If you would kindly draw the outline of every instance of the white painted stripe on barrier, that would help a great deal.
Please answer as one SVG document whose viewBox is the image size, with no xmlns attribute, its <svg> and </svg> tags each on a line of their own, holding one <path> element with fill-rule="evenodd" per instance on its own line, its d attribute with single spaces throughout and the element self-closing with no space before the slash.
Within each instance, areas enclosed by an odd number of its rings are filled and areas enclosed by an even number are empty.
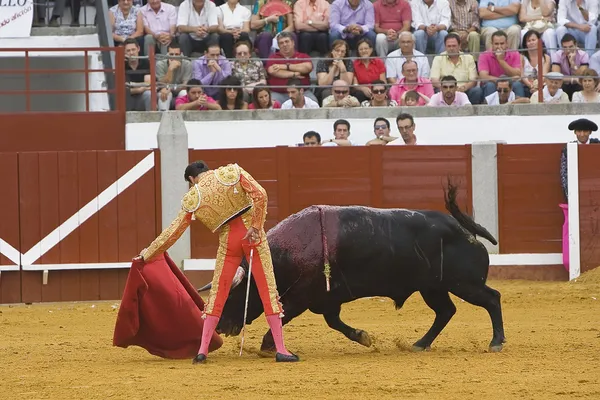
<svg viewBox="0 0 600 400">
<path fill-rule="evenodd" d="M 21 253 L 11 245 L 2 239 L 0 237 L 0 253 L 2 254 L 9 259 L 9 260 L 18 265 L 20 262 Z"/>
<path fill-rule="evenodd" d="M 17 271 L 17 273 L 20 269 L 20 266 L 18 265 L 0 265 L 0 272 L 6 272 Z"/>
<path fill-rule="evenodd" d="M 213 271 L 216 263 L 216 259 L 184 259 L 183 264 L 183 271 Z"/>
<path fill-rule="evenodd" d="M 154 154 L 150 153 L 142 160 L 111 185 L 64 222 L 23 255 L 21 260 L 24 265 L 32 265 L 48 251 L 56 245 L 102 208 L 130 186 L 147 172 L 154 167 Z"/>
<path fill-rule="evenodd" d="M 518 266 L 533 265 L 531 266 L 540 265 L 562 265 L 562 253 L 523 253 L 519 254 L 489 254 L 490 261 L 490 265 L 499 266 Z"/>
<path fill-rule="evenodd" d="M 44 264 L 24 265 L 22 266 L 24 271 L 49 271 L 72 270 L 104 269 L 125 269 L 130 268 L 131 264 L 132 263 L 66 263 L 64 264 Z"/>
<path fill-rule="evenodd" d="M 569 279 L 572 280 L 580 276 L 580 231 L 579 208 L 579 184 L 578 161 L 578 143 L 567 143 L 568 193 L 568 211 L 569 251 Z"/>
</svg>

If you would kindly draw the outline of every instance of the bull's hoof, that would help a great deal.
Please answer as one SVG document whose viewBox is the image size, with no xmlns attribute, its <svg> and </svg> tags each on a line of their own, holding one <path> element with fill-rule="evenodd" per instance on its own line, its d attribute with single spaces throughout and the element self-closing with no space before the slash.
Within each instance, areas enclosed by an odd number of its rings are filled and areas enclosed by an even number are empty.
<svg viewBox="0 0 600 400">
<path fill-rule="evenodd" d="M 416 344 L 412 346 L 411 350 L 414 352 L 420 352 L 432 350 L 430 346 L 421 346 Z"/>
<path fill-rule="evenodd" d="M 499 344 L 497 345 L 490 345 L 489 348 L 489 352 L 493 353 L 497 353 L 502 351 L 503 347 L 503 344 Z"/>
<path fill-rule="evenodd" d="M 357 339 L 356 341 L 360 344 L 366 347 L 370 347 L 372 344 L 371 338 L 367 332 L 362 330 L 356 330 Z"/>
<path fill-rule="evenodd" d="M 193 359 L 192 364 L 194 365 L 204 363 L 206 363 L 207 357 L 207 356 L 203 354 L 199 354 Z"/>
<path fill-rule="evenodd" d="M 286 355 L 278 352 L 275 358 L 276 362 L 297 362 L 299 361 L 299 357 L 293 353 L 289 355 Z"/>
</svg>

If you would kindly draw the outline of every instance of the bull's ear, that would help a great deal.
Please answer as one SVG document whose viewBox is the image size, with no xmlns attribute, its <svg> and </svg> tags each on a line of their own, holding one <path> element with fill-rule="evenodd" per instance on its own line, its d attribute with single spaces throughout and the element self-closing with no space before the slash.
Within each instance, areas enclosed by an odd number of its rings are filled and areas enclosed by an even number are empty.
<svg viewBox="0 0 600 400">
<path fill-rule="evenodd" d="M 232 290 L 237 286 L 238 286 L 245 276 L 245 270 L 243 267 L 239 266 L 238 267 L 238 268 L 232 282 L 232 285 L 230 290 Z"/>
</svg>

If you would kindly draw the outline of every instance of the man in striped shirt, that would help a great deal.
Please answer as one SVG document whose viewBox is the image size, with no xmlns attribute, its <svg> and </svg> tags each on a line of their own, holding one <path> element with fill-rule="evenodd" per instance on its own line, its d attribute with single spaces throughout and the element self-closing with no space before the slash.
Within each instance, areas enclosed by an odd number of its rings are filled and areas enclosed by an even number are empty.
<svg viewBox="0 0 600 400">
<path fill-rule="evenodd" d="M 450 31 L 458 34 L 460 38 L 461 50 L 473 53 L 473 58 L 477 61 L 480 50 L 480 24 L 478 4 L 477 0 L 449 0 L 451 12 L 451 27 Z"/>
</svg>

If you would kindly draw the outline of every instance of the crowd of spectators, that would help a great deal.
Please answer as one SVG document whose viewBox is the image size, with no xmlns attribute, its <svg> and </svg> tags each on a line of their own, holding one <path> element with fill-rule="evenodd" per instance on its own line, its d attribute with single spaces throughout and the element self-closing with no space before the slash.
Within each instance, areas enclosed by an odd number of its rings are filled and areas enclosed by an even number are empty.
<svg viewBox="0 0 600 400">
<path fill-rule="evenodd" d="M 238 0 L 119 0 L 109 11 L 115 44 L 125 45 L 129 97 L 128 110 L 181 109 L 181 104 L 200 104 L 188 97 L 192 82 L 200 88 L 202 103 L 195 110 L 231 109 L 350 107 L 450 106 L 534 103 L 539 102 L 538 88 L 542 88 L 542 98 L 545 103 L 581 102 L 600 102 L 600 53 L 597 49 L 599 0 L 510 0 L 296 0 L 255 0 L 250 8 L 240 4 Z M 144 65 L 151 48 L 156 51 L 155 87 L 151 87 L 148 65 Z M 262 11 L 272 2 L 287 4 L 290 13 L 263 15 Z M 151 105 L 149 92 L 157 91 L 157 104 Z M 541 40 L 543 54 L 538 55 Z"/>
</svg>

